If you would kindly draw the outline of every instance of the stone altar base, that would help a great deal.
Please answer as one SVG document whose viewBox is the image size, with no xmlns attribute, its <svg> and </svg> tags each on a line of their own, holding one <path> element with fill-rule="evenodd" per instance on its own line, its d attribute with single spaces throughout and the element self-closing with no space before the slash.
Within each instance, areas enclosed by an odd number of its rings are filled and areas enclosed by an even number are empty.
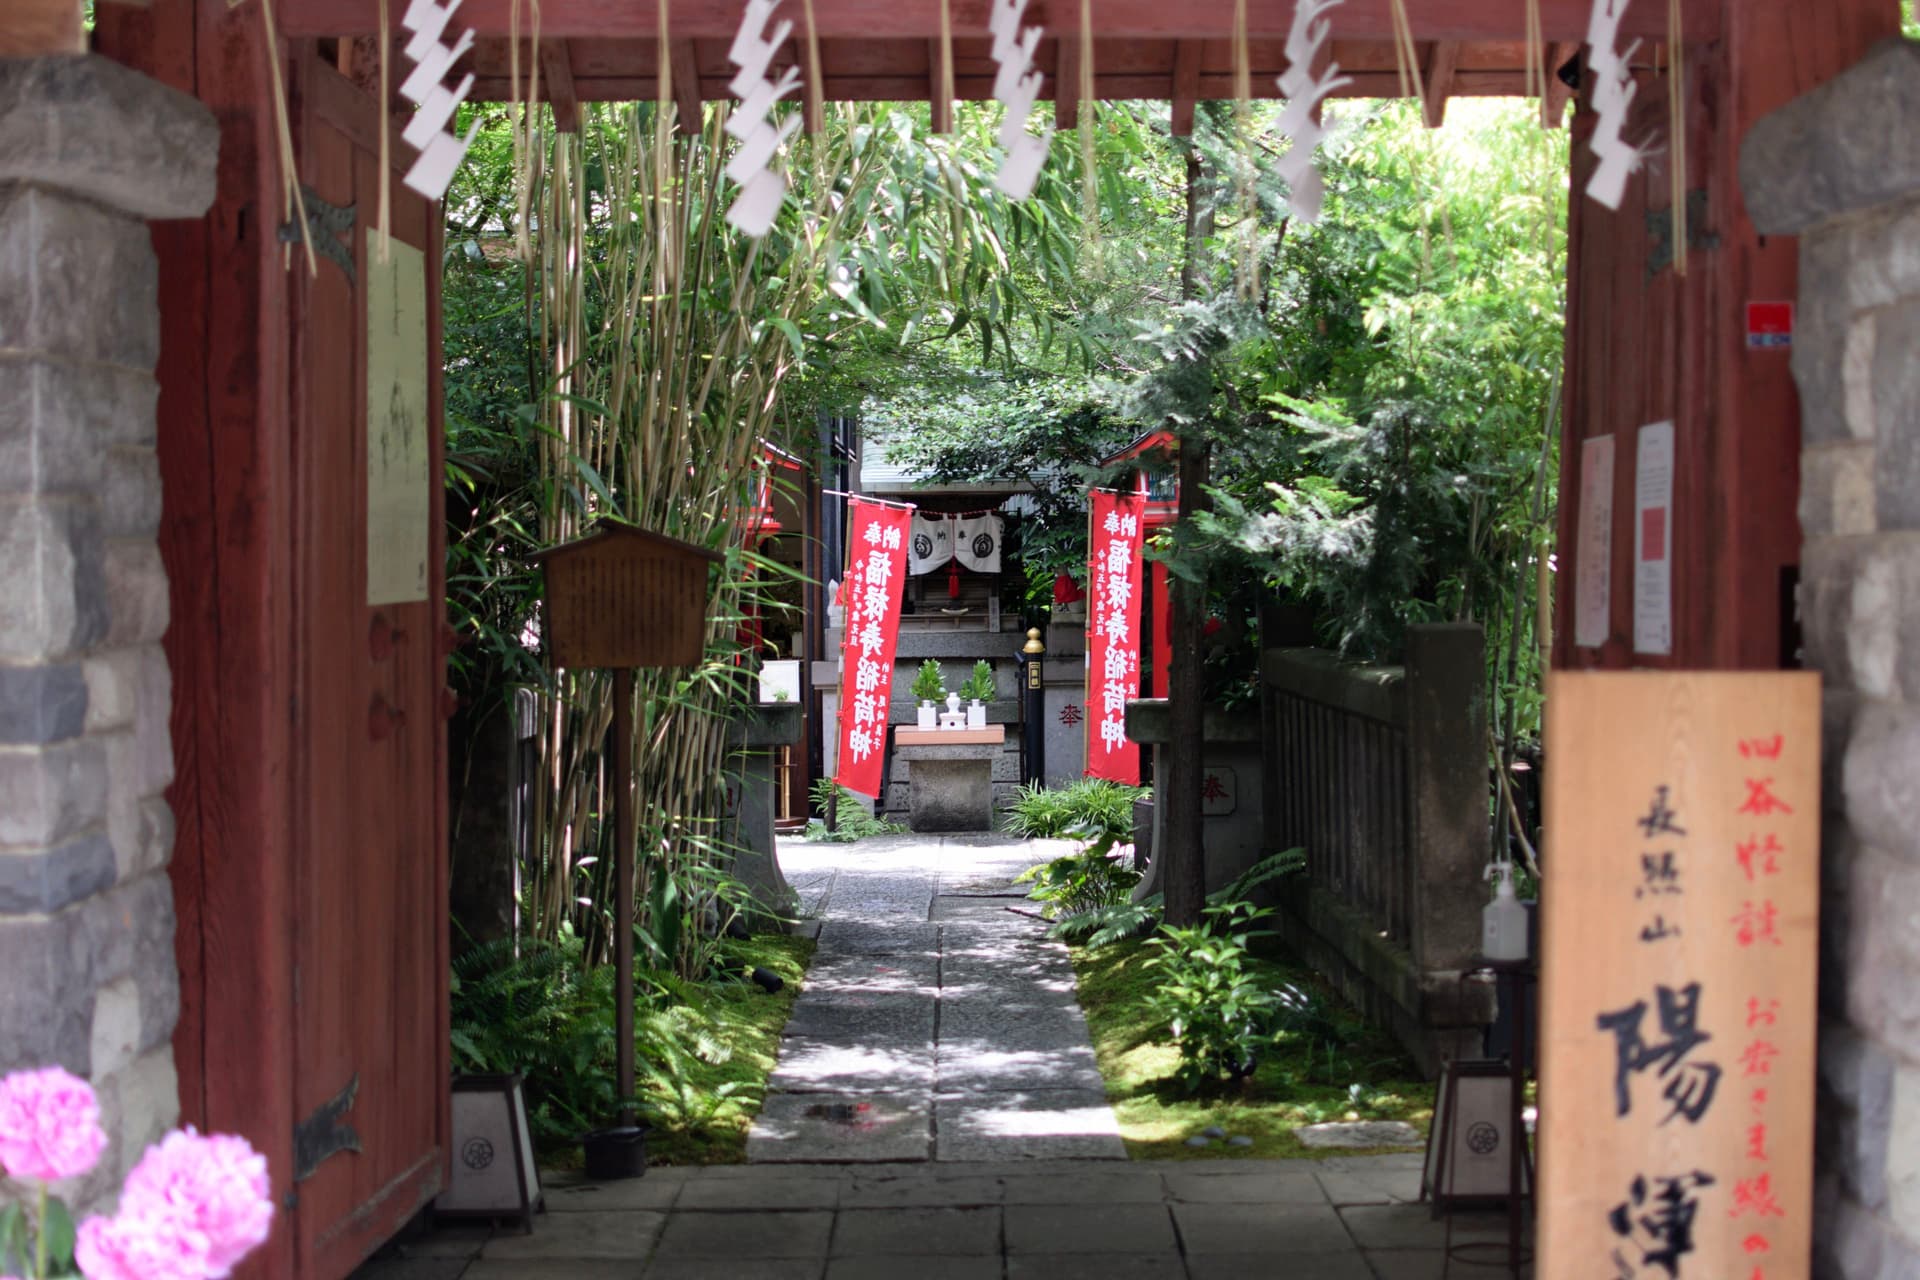
<svg viewBox="0 0 1920 1280">
<path fill-rule="evenodd" d="M 895 730 L 895 757 L 910 763 L 909 826 L 915 833 L 976 832 L 993 829 L 992 784 L 993 761 L 1001 754 L 1005 726 L 995 725 L 979 730 Z"/>
</svg>

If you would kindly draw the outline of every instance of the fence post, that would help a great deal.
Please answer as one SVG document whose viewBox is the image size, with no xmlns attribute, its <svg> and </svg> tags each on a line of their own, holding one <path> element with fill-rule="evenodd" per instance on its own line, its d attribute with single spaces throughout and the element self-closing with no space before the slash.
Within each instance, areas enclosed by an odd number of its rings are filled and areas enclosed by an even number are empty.
<svg viewBox="0 0 1920 1280">
<path fill-rule="evenodd" d="M 1440 624 L 1409 628 L 1406 670 L 1409 826 L 1412 954 L 1417 969 L 1427 975 L 1464 968 L 1480 949 L 1481 909 L 1488 897 L 1481 876 L 1489 855 L 1487 719 L 1483 630 L 1477 624 Z"/>
</svg>

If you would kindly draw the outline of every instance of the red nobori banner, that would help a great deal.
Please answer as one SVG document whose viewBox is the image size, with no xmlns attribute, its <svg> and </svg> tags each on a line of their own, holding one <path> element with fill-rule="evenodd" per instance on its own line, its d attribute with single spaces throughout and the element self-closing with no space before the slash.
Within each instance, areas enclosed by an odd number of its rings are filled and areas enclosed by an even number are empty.
<svg viewBox="0 0 1920 1280">
<path fill-rule="evenodd" d="M 1133 785 L 1139 784 L 1139 747 L 1125 737 L 1124 705 L 1140 694 L 1140 639 L 1144 495 L 1095 491 L 1091 495 L 1090 611 L 1087 644 L 1088 678 L 1086 737 L 1086 775 Z"/>
<path fill-rule="evenodd" d="M 907 535 L 913 508 L 874 503 L 856 498 L 849 501 L 849 534 L 841 697 L 839 712 L 836 782 L 859 794 L 879 796 L 886 745 L 890 692 L 907 558 Z"/>
</svg>

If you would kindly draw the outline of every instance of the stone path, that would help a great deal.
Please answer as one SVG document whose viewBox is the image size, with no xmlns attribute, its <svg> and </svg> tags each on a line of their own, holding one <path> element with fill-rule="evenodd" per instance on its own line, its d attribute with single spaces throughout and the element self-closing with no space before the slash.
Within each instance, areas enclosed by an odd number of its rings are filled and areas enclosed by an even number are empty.
<svg viewBox="0 0 1920 1280">
<path fill-rule="evenodd" d="M 642 1179 L 599 1185 L 556 1174 L 547 1182 L 547 1209 L 532 1234 L 454 1226 L 402 1243 L 362 1270 L 357 1280 L 1028 1280 L 1442 1280 L 1445 1227 L 1417 1202 L 1419 1155 L 1299 1161 L 1219 1160 L 1183 1163 L 1063 1161 L 737 1166 L 651 1169 Z M 1455 1218 L 1454 1241 L 1489 1246 L 1505 1239 L 1503 1216 L 1464 1213 Z M 1455 1262 L 1449 1274 L 1459 1280 L 1502 1280 L 1506 1269 Z M 1483 1262 L 1504 1258 L 1504 1248 L 1476 1254 Z"/>
<path fill-rule="evenodd" d="M 820 947 L 788 1029 L 767 1106 L 749 1141 L 750 1165 L 652 1169 L 641 1179 L 598 1185 L 568 1173 L 545 1175 L 546 1209 L 531 1234 L 466 1225 L 416 1230 L 360 1270 L 355 1280 L 1261 1280 L 1412 1280 L 1507 1275 L 1506 1267 L 1445 1266 L 1446 1224 L 1417 1202 L 1422 1156 L 1129 1163 L 1097 1076 L 1065 949 L 1044 942 L 1043 926 L 1006 912 L 1012 876 L 1052 850 L 997 838 L 899 838 L 843 846 L 782 844 L 782 865 L 819 930 Z M 1456 1214 L 1452 1239 L 1475 1245 L 1477 1262 L 1504 1262 L 1504 1215 Z"/>
<path fill-rule="evenodd" d="M 1066 1158 L 1118 1160 L 1126 1157 L 1098 1072 L 1065 946 L 1046 941 L 1044 923 L 1005 909 L 1029 906 L 1014 876 L 1070 845 L 990 836 L 898 836 L 837 845 L 782 841 L 781 864 L 818 936 L 818 949 L 784 1036 L 769 1096 L 747 1144 L 751 1162 L 826 1161 L 995 1161 Z"/>
</svg>

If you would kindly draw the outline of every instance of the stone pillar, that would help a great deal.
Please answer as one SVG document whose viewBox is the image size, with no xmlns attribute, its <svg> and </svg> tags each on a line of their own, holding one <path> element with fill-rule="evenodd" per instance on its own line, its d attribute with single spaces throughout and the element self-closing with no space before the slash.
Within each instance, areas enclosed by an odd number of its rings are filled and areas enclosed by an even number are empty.
<svg viewBox="0 0 1920 1280">
<path fill-rule="evenodd" d="M 1741 178 L 1754 223 L 1766 234 L 1800 234 L 1800 295 L 1792 361 L 1801 394 L 1803 427 L 1799 513 L 1805 539 L 1799 601 L 1807 664 L 1825 676 L 1822 944 L 1817 1159 L 1816 1275 L 1852 1280 L 1920 1274 L 1920 425 L 1920 134 L 1920 45 L 1889 40 L 1841 76 L 1756 124 L 1742 148 Z"/>
<path fill-rule="evenodd" d="M 169 874 L 174 822 L 163 793 L 172 777 L 169 668 L 160 643 L 168 621 L 168 586 L 156 541 L 162 499 L 155 447 L 159 327 L 157 269 L 146 219 L 197 217 L 212 203 L 218 129 L 207 108 L 120 65 L 94 56 L 0 61 L 0 976 L 0 1071 L 57 1063 L 94 1081 L 113 1143 L 99 1170 L 68 1193 L 84 1205 L 116 1190 L 125 1167 L 178 1117 L 178 1101 L 170 1039 L 180 1006 Z"/>
</svg>

